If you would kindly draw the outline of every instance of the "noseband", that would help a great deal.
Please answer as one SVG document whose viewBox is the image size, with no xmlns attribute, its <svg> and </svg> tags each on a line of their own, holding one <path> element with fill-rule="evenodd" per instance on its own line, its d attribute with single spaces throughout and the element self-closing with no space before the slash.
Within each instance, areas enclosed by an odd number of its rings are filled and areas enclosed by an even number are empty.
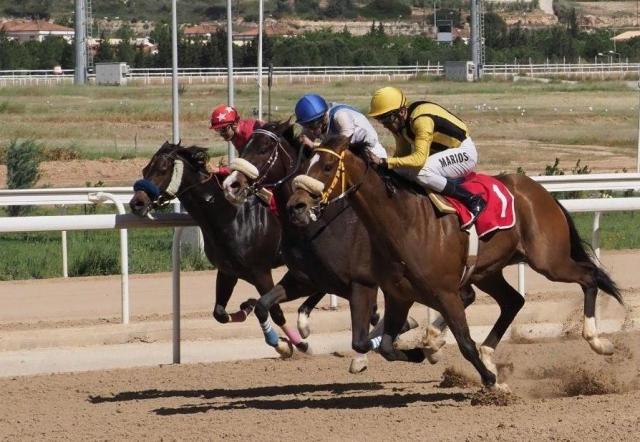
<svg viewBox="0 0 640 442">
<path fill-rule="evenodd" d="M 369 170 L 369 163 L 365 161 L 367 167 L 361 181 L 347 188 L 346 183 L 347 174 L 344 162 L 344 158 L 346 150 L 339 154 L 330 149 L 319 147 L 313 150 L 313 152 L 324 152 L 338 158 L 338 166 L 331 182 L 327 189 L 322 191 L 318 203 L 310 208 L 311 213 L 311 217 L 314 221 L 320 218 L 328 206 L 337 202 L 357 191 L 364 181 Z M 330 200 L 330 196 L 339 181 L 341 184 L 341 193 Z"/>
<path fill-rule="evenodd" d="M 179 197 L 187 191 L 197 185 L 203 184 L 212 179 L 215 175 L 212 173 L 207 175 L 197 169 L 187 161 L 173 154 L 163 154 L 162 156 L 173 161 L 172 177 L 166 189 L 162 190 L 152 181 L 145 178 L 139 180 L 135 182 L 133 187 L 134 191 L 144 191 L 151 200 L 151 207 L 155 209 L 166 206 L 172 200 Z M 196 182 L 178 192 L 182 182 L 185 164 L 200 175 L 205 175 L 204 179 Z"/>
</svg>

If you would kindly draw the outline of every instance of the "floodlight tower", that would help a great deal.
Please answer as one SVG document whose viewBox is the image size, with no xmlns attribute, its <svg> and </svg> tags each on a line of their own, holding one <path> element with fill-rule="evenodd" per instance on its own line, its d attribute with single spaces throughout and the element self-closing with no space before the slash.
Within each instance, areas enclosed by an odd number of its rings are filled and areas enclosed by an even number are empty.
<svg viewBox="0 0 640 442">
<path fill-rule="evenodd" d="M 474 80 L 480 79 L 482 75 L 482 69 L 485 62 L 484 18 L 484 4 L 483 0 L 471 0 L 471 34 L 470 43 L 473 63 L 475 67 L 474 74 Z"/>
</svg>

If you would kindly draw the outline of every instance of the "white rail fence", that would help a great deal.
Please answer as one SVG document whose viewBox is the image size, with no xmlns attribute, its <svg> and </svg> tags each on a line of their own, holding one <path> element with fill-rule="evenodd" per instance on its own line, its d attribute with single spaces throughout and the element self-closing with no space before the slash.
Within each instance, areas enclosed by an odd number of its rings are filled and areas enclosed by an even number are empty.
<svg viewBox="0 0 640 442">
<path fill-rule="evenodd" d="M 372 81 L 380 79 L 405 79 L 414 78 L 420 75 L 435 76 L 443 76 L 445 72 L 442 64 L 438 62 L 424 65 L 396 66 L 319 66 L 273 67 L 273 83 L 311 82 L 323 82 L 339 80 L 355 80 L 368 79 Z M 551 77 L 592 78 L 622 78 L 626 76 L 637 76 L 640 71 L 640 63 L 616 62 L 603 63 L 542 63 L 485 64 L 482 69 L 483 75 L 489 77 L 529 76 L 534 77 L 547 76 Z M 55 72 L 51 70 L 0 70 L 0 86 L 21 85 L 50 85 L 73 84 L 74 72 L 71 68 Z M 177 73 L 180 79 L 189 83 L 203 83 L 214 82 L 225 83 L 227 79 L 227 69 L 222 67 L 202 67 L 200 68 L 180 68 Z M 146 83 L 163 83 L 171 80 L 171 68 L 130 68 L 128 77 L 130 81 Z M 239 82 L 252 82 L 257 80 L 258 73 L 256 67 L 235 67 L 234 72 L 234 79 Z M 95 74 L 89 74 L 90 81 L 95 81 Z"/>
<path fill-rule="evenodd" d="M 122 314 L 122 323 L 129 323 L 128 259 L 127 228 L 163 227 L 176 227 L 172 246 L 173 286 L 173 363 L 180 363 L 180 239 L 183 227 L 195 224 L 188 214 L 157 214 L 154 219 L 144 218 L 125 213 L 124 204 L 132 198 L 131 188 L 114 187 L 109 188 L 39 189 L 17 190 L 0 190 L 0 206 L 29 205 L 50 205 L 64 207 L 69 205 L 102 203 L 114 204 L 119 214 L 93 215 L 13 217 L 0 218 L 0 232 L 62 231 L 63 256 L 66 256 L 66 230 L 120 229 L 120 234 L 122 282 L 121 286 Z M 613 191 L 640 190 L 640 173 L 630 174 L 599 174 L 532 177 L 551 192 L 570 191 Z M 633 211 L 640 210 L 640 196 L 627 198 L 596 198 L 563 200 L 559 201 L 571 212 L 595 212 L 592 228 L 592 245 L 598 256 L 601 213 L 615 211 Z M 518 290 L 524 295 L 524 265 L 520 264 L 518 272 Z"/>
</svg>

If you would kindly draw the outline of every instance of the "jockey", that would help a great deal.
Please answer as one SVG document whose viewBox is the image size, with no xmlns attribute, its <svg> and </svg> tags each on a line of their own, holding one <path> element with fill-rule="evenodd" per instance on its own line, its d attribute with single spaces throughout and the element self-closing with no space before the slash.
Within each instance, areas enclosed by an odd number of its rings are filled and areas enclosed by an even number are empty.
<svg viewBox="0 0 640 442">
<path fill-rule="evenodd" d="M 321 139 L 330 135 L 342 135 L 348 137 L 352 143 L 364 142 L 375 155 L 380 158 L 387 158 L 387 152 L 379 141 L 377 133 L 371 124 L 363 114 L 355 109 L 345 104 L 327 103 L 323 97 L 315 94 L 306 94 L 298 100 L 295 107 L 296 123 L 311 132 L 313 137 Z M 301 143 L 311 148 L 317 147 L 317 143 L 309 139 L 306 135 L 302 134 L 299 138 Z"/>
<path fill-rule="evenodd" d="M 396 142 L 395 156 L 388 159 L 380 159 L 379 165 L 393 170 L 416 181 L 426 188 L 457 199 L 463 203 L 475 218 L 485 208 L 486 203 L 480 195 L 471 193 L 459 186 L 453 179 L 464 177 L 476 168 L 478 156 L 476 148 L 468 133 L 466 124 L 444 108 L 434 103 L 426 101 L 417 101 L 408 105 L 404 93 L 399 89 L 392 87 L 383 87 L 375 92 L 371 100 L 369 115 L 378 121 L 393 134 Z"/>
<path fill-rule="evenodd" d="M 264 122 L 252 119 L 240 119 L 239 114 L 235 108 L 225 104 L 221 104 L 212 110 L 210 121 L 210 129 L 215 131 L 226 141 L 231 142 L 240 154 L 248 142 L 254 130 L 262 126 Z M 223 173 L 225 168 L 221 168 L 220 172 Z"/>
</svg>

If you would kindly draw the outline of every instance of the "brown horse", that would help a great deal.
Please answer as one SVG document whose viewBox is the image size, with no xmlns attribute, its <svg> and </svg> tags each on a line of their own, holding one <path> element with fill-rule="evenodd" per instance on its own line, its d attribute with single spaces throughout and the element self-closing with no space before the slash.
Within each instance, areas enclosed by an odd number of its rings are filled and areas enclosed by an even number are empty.
<svg viewBox="0 0 640 442">
<path fill-rule="evenodd" d="M 337 137 L 327 141 L 323 148 L 317 149 L 307 174 L 296 178 L 294 185 L 297 189 L 288 202 L 289 213 L 293 221 L 300 225 L 307 225 L 313 216 L 340 196 L 346 196 L 367 228 L 371 237 L 376 239 L 376 261 L 388 271 L 376 273 L 383 288 L 390 285 L 405 286 L 404 296 L 387 299 L 381 354 L 392 360 L 408 360 L 407 356 L 392 347 L 398 328 L 414 301 L 439 310 L 450 328 L 464 357 L 474 365 L 486 386 L 495 386 L 496 371 L 492 355 L 501 338 L 524 303 L 524 299 L 503 277 L 503 268 L 508 265 L 523 262 L 552 281 L 579 283 L 584 293 L 584 319 L 583 336 L 598 354 L 611 354 L 614 348 L 608 340 L 598 337 L 595 319 L 596 295 L 599 288 L 623 303 L 617 286 L 586 251 L 569 214 L 541 185 L 524 175 L 502 175 L 497 177 L 514 194 L 517 220 L 513 229 L 495 231 L 480 241 L 476 268 L 469 281 L 495 299 L 502 310 L 498 319 L 479 350 L 470 336 L 460 292 L 460 283 L 465 265 L 468 245 L 468 234 L 461 230 L 457 216 L 439 214 L 429 200 L 403 186 L 389 193 L 385 177 L 388 172 L 380 171 L 370 162 L 367 151 L 358 145 L 349 146 L 347 138 Z"/>
<path fill-rule="evenodd" d="M 274 302 L 281 302 L 308 295 L 316 291 L 336 294 L 348 300 L 350 305 L 352 325 L 352 347 L 359 355 L 352 363 L 350 371 L 357 372 L 366 368 L 366 352 L 376 348 L 380 341 L 381 326 L 369 336 L 369 322 L 377 323 L 376 300 L 378 287 L 371 256 L 372 250 L 367 232 L 352 209 L 343 201 L 330 207 L 322 220 L 309 226 L 297 227 L 289 221 L 286 211 L 286 203 L 292 192 L 291 179 L 301 171 L 308 160 L 305 149 L 292 137 L 292 124 L 285 123 L 269 123 L 253 133 L 250 143 L 243 150 L 241 157 L 230 164 L 235 170 L 223 183 L 228 199 L 240 204 L 251 194 L 265 188 L 273 189 L 282 223 L 282 250 L 289 271 L 271 292 L 262 297 L 256 306 L 256 315 L 263 325 L 268 321 L 268 310 Z M 414 325 L 411 320 L 406 322 L 404 317 L 398 331 L 405 330 Z M 423 360 L 425 355 L 419 352 Z"/>
<path fill-rule="evenodd" d="M 134 186 L 135 193 L 130 202 L 132 212 L 144 217 L 152 210 L 177 197 L 202 230 L 204 238 L 204 250 L 209 261 L 217 267 L 216 298 L 213 316 L 220 323 L 244 321 L 256 302 L 252 300 L 243 303 L 239 312 L 230 314 L 226 313 L 226 307 L 238 279 L 243 279 L 253 285 L 261 296 L 269 292 L 274 287 L 271 269 L 282 265 L 280 221 L 265 205 L 253 198 L 245 204 L 238 206 L 230 204 L 225 198 L 218 177 L 209 173 L 206 166 L 208 159 L 207 149 L 195 146 L 186 147 L 165 142 L 142 171 L 144 179 L 137 181 Z M 278 305 L 274 305 L 270 311 L 277 325 L 281 327 L 287 336 L 293 335 L 299 349 L 306 350 L 306 341 L 298 342 L 297 333 L 288 326 L 282 311 Z M 291 348 L 272 331 L 270 344 L 283 356 L 290 356 Z M 300 307 L 300 316 L 304 320 L 323 296 L 316 293 Z"/>
</svg>

